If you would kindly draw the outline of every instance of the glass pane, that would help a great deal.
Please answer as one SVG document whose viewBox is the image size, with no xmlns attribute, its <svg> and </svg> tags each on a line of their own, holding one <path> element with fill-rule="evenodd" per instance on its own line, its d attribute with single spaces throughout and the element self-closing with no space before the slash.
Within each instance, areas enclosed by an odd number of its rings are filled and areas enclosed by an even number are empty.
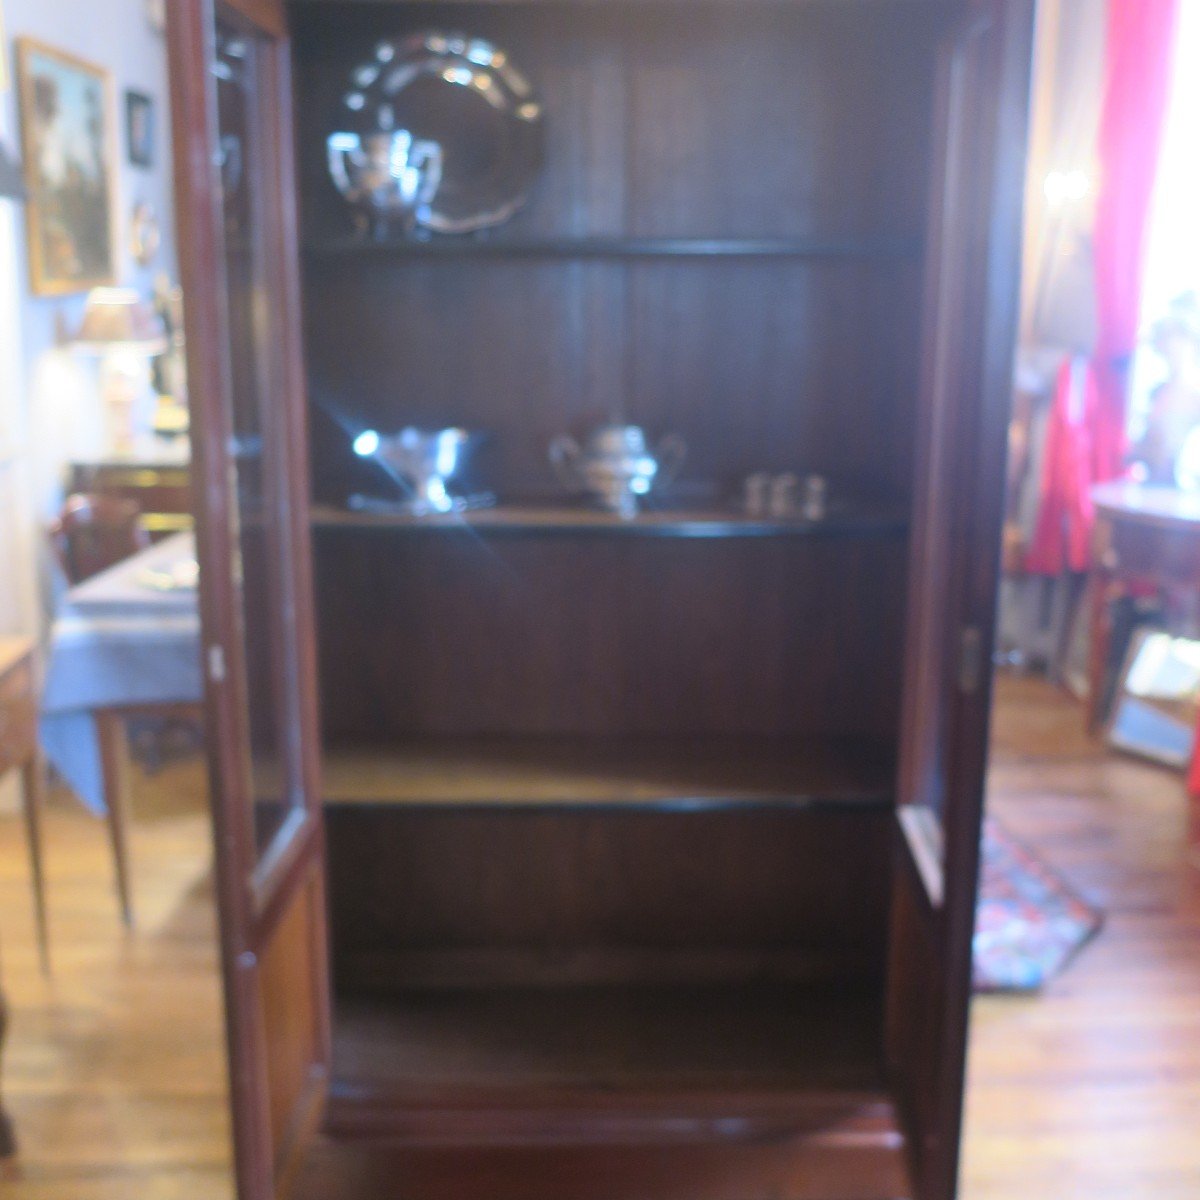
<svg viewBox="0 0 1200 1200">
<path fill-rule="evenodd" d="M 261 86 L 261 47 L 249 36 L 218 22 L 215 65 L 218 119 L 217 156 L 224 214 L 224 263 L 228 358 L 226 400 L 232 437 L 230 466 L 237 507 L 239 561 L 232 566 L 239 594 L 246 666 L 247 724 L 250 734 L 252 821 L 255 842 L 261 857 L 278 833 L 299 796 L 288 743 L 288 661 L 282 633 L 281 544 L 277 522 L 281 439 L 273 434 L 272 423 L 281 417 L 281 405 L 271 404 L 274 361 L 268 322 L 269 289 L 263 223 L 264 203 L 261 149 L 269 135 L 262 127 L 256 90 Z"/>
</svg>

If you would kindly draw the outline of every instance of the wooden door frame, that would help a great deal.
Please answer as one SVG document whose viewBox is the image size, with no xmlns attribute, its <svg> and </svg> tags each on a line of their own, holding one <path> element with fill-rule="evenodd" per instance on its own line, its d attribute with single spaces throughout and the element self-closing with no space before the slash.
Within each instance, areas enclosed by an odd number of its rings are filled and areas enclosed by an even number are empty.
<svg viewBox="0 0 1200 1200">
<path fill-rule="evenodd" d="M 914 1131 L 926 1120 L 934 1136 L 911 1146 L 917 1200 L 954 1200 L 959 1164 L 972 971 L 972 951 L 992 688 L 992 663 L 1006 479 L 1007 431 L 1018 320 L 1020 245 L 1034 0 L 971 0 L 946 45 L 937 103 L 942 142 L 931 203 L 925 305 L 933 320 L 923 334 L 922 393 L 953 405 L 951 440 L 946 494 L 930 498 L 957 519 L 939 585 L 947 596 L 943 623 L 933 635 L 945 639 L 945 659 L 930 667 L 914 610 L 909 613 L 906 680 L 938 669 L 933 703 L 941 710 L 935 715 L 922 711 L 923 691 L 904 710 L 903 756 L 916 755 L 914 763 L 901 762 L 903 788 L 920 793 L 940 781 L 943 794 L 940 845 L 925 845 L 901 808 L 897 888 L 914 898 L 920 917 L 902 915 L 899 894 L 896 921 L 919 920 L 924 932 L 919 941 L 935 975 L 927 1001 L 935 1008 L 914 1044 L 923 1047 L 934 1066 L 913 1085 L 929 1087 L 920 1113 L 907 1114 Z M 942 379 L 940 312 L 948 307 L 939 291 L 956 209 L 945 190 L 954 152 L 953 75 L 973 39 L 988 38 L 983 80 L 972 80 L 968 99 L 987 128 L 986 176 L 975 178 L 974 193 L 987 221 L 961 248 L 970 260 L 969 309 L 962 321 L 950 379 Z M 931 532 L 919 510 L 912 548 L 910 603 L 919 602 L 924 555 Z M 933 412 L 925 415 L 928 434 L 916 467 L 923 474 L 932 467 Z M 889 1029 L 906 1015 L 896 1010 L 905 991 L 894 978 L 889 985 Z M 934 770 L 921 771 L 920 759 L 932 745 Z M 921 741 L 931 727 L 937 744 Z M 910 804 L 921 795 L 900 796 Z"/>
<path fill-rule="evenodd" d="M 984 274 L 986 321 L 976 350 L 982 402 L 969 407 L 975 455 L 964 456 L 957 494 L 968 510 L 968 533 L 952 568 L 952 593 L 960 605 L 952 629 L 964 631 L 956 656 L 956 683 L 949 719 L 953 749 L 947 777 L 948 794 L 956 799 L 945 813 L 945 856 L 959 874 L 956 901 L 944 905 L 942 938 L 947 949 L 947 989 L 950 1000 L 942 1026 L 941 1091 L 947 1099 L 938 1173 L 951 1181 L 951 1196 L 959 1171 L 972 987 L 973 946 L 993 688 L 993 663 L 1007 479 L 1008 433 L 1013 387 L 1013 365 L 1019 326 L 1021 247 L 1035 0 L 985 0 L 978 7 L 992 9 L 1002 25 L 993 87 L 1000 98 L 987 208 L 990 213 Z"/>
</svg>

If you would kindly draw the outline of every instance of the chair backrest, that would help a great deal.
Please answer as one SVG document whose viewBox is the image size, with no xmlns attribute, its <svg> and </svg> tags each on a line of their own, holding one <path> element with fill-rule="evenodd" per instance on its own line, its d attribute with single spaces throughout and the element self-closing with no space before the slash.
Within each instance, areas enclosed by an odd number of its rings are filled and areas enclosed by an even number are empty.
<svg viewBox="0 0 1200 1200">
<path fill-rule="evenodd" d="M 149 537 L 140 522 L 140 508 L 130 499 L 108 495 L 79 493 L 68 497 L 58 518 L 51 524 L 50 535 L 56 556 L 69 582 L 74 585 L 129 557 L 149 545 Z"/>
</svg>

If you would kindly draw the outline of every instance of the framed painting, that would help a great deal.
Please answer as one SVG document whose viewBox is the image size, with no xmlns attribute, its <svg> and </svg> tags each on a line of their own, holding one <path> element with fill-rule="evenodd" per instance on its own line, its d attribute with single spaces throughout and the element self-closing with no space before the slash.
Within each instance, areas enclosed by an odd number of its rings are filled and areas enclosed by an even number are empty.
<svg viewBox="0 0 1200 1200">
<path fill-rule="evenodd" d="M 116 266 L 114 185 L 116 165 L 111 79 L 105 69 L 30 39 L 17 40 L 17 73 L 20 98 L 22 139 L 28 200 L 26 210 L 32 290 L 39 295 L 61 295 L 115 283 Z"/>
</svg>

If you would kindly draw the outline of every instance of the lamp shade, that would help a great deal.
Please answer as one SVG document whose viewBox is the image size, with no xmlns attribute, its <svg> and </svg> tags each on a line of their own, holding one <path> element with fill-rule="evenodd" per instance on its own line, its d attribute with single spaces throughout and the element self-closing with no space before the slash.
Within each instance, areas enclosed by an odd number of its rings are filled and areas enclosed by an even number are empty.
<svg viewBox="0 0 1200 1200">
<path fill-rule="evenodd" d="M 130 351 L 152 357 L 165 351 L 167 344 L 164 327 L 158 315 L 132 289 L 96 288 L 89 294 L 80 327 L 73 341 L 73 348 L 82 353 L 105 354 L 114 350 Z"/>
</svg>

